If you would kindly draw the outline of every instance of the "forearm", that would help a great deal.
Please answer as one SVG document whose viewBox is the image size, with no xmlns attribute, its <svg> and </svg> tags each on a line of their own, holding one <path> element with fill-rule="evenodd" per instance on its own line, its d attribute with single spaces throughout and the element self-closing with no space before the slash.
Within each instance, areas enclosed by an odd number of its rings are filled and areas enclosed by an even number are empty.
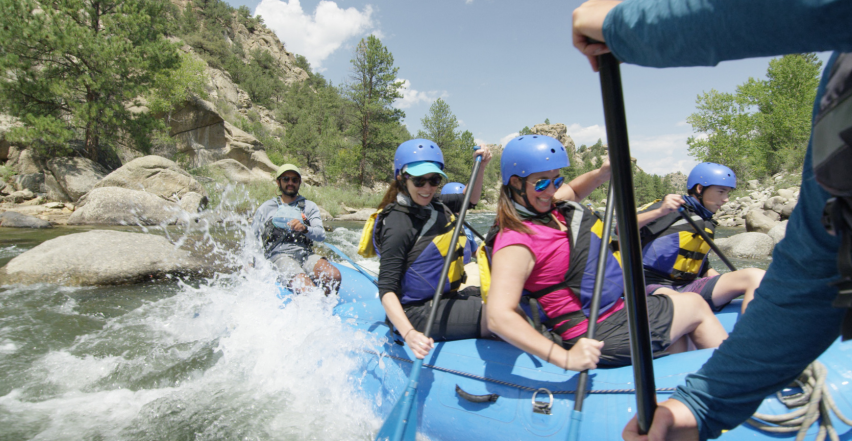
<svg viewBox="0 0 852 441">
<path fill-rule="evenodd" d="M 639 65 L 657 67 L 690 66 L 713 66 L 722 61 L 803 52 L 814 52 L 832 50 L 849 51 L 852 47 L 852 27 L 848 25 L 848 18 L 852 13 L 852 2 L 841 0 L 808 1 L 804 0 L 627 0 L 611 10 L 604 21 L 603 33 L 606 43 L 619 60 Z"/>
<path fill-rule="evenodd" d="M 531 327 L 524 317 L 516 310 L 488 307 L 487 313 L 489 330 L 498 335 L 503 339 L 514 346 L 564 369 L 566 368 L 568 359 L 568 351 L 543 336 Z"/>
<path fill-rule="evenodd" d="M 483 182 L 484 172 L 484 166 L 481 166 L 476 177 L 471 193 L 470 204 L 473 205 L 477 204 L 481 198 Z"/>
<path fill-rule="evenodd" d="M 384 308 L 389 319 L 399 333 L 404 337 L 414 328 L 404 311 L 397 295 L 391 291 L 383 295 L 381 301 Z"/>
<path fill-rule="evenodd" d="M 575 202 L 579 202 L 589 196 L 594 190 L 602 185 L 610 179 L 610 174 L 603 172 L 600 168 L 583 174 L 574 179 L 567 184 L 573 194 L 573 198 L 559 199 L 562 200 L 571 200 Z"/>
<path fill-rule="evenodd" d="M 314 241 L 321 242 L 325 240 L 326 234 L 321 222 L 319 225 L 312 225 L 307 227 L 306 234 L 308 238 Z"/>
<path fill-rule="evenodd" d="M 637 214 L 637 218 L 638 226 L 640 229 L 648 224 L 653 221 L 663 216 L 663 214 L 660 209 L 655 209 L 657 210 L 653 210 Z"/>
</svg>

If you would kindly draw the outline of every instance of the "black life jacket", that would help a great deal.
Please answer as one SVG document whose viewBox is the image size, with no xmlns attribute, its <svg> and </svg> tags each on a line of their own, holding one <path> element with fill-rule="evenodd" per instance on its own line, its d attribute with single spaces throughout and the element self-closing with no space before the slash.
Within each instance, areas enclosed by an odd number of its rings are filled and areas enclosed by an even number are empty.
<svg viewBox="0 0 852 441">
<path fill-rule="evenodd" d="M 640 234 L 643 250 L 643 265 L 646 271 L 673 281 L 679 284 L 686 284 L 696 279 L 703 271 L 711 247 L 702 237 L 678 212 L 674 211 L 649 223 L 640 230 Z M 712 240 L 714 236 L 716 224 L 714 220 L 705 220 L 687 206 L 688 215 L 703 229 Z M 657 209 L 661 206 L 663 202 L 657 202 L 641 209 L 639 213 Z"/>
<path fill-rule="evenodd" d="M 570 259 L 563 281 L 534 292 L 524 290 L 521 299 L 521 306 L 527 314 L 532 326 L 548 338 L 561 342 L 561 335 L 574 326 L 586 321 L 590 314 L 590 310 L 597 270 L 597 263 L 603 232 L 603 222 L 599 216 L 589 209 L 571 201 L 557 203 L 556 208 L 565 217 L 570 254 Z M 600 310 L 601 314 L 613 307 L 623 294 L 623 280 L 620 256 L 614 249 L 610 240 L 609 253 L 606 258 L 605 276 L 601 294 Z M 555 291 L 569 288 L 578 297 L 582 305 L 581 310 L 560 314 L 547 310 L 540 305 L 539 299 Z M 500 228 L 496 223 L 489 231 L 483 244 L 478 251 L 482 297 L 486 302 L 491 283 L 490 265 L 494 243 Z"/>
<path fill-rule="evenodd" d="M 852 91 L 852 53 L 839 53 L 832 67 L 814 122 L 812 138 L 812 161 L 816 181 L 833 196 L 826 204 L 823 215 L 823 223 L 829 233 L 840 236 L 841 242 L 838 254 L 838 267 L 841 279 L 834 283 L 839 292 L 832 306 L 848 309 L 840 332 L 844 341 L 852 337 L 852 172 Z"/>
<path fill-rule="evenodd" d="M 433 297 L 437 288 L 446 255 L 450 250 L 450 244 L 455 226 L 455 218 L 449 208 L 437 201 L 432 201 L 432 211 L 417 207 L 407 207 L 392 202 L 377 213 L 372 229 L 368 232 L 365 225 L 364 237 L 369 234 L 369 238 L 362 237 L 361 244 L 372 242 L 374 252 L 379 255 L 381 246 L 381 232 L 385 219 L 390 212 L 397 211 L 424 220 L 424 225 L 418 233 L 418 238 L 408 252 L 402 278 L 400 282 L 400 300 L 403 305 L 429 300 Z M 460 234 L 455 249 L 455 258 L 451 263 L 442 295 L 457 290 L 464 281 L 464 250 L 467 240 L 466 235 Z"/>
<path fill-rule="evenodd" d="M 274 225 L 273 220 L 274 215 L 265 222 L 261 235 L 263 249 L 265 258 L 269 258 L 273 250 L 281 243 L 292 243 L 303 246 L 310 253 L 313 248 L 313 241 L 305 234 L 295 232 L 290 229 L 280 228 Z M 304 213 L 306 199 L 300 199 L 297 204 L 302 216 L 302 221 L 305 225 L 310 226 L 310 222 Z M 279 208 L 283 206 L 279 197 L 275 198 Z"/>
</svg>

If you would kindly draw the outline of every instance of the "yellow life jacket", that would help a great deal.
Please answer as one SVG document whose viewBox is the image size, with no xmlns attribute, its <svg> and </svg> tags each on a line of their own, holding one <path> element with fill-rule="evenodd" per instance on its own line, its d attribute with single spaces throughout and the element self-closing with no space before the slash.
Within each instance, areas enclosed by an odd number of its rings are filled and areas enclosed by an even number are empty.
<svg viewBox="0 0 852 441">
<path fill-rule="evenodd" d="M 688 283 L 696 279 L 701 273 L 711 247 L 694 228 L 675 211 L 660 218 L 646 225 L 640 230 L 643 249 L 643 264 L 646 272 L 663 277 L 679 284 Z M 687 208 L 689 214 L 698 226 L 703 228 L 712 241 L 715 231 L 715 224 L 712 220 L 706 221 L 692 211 Z M 657 202 L 650 205 L 646 205 L 642 211 L 656 210 L 662 203 Z"/>
</svg>

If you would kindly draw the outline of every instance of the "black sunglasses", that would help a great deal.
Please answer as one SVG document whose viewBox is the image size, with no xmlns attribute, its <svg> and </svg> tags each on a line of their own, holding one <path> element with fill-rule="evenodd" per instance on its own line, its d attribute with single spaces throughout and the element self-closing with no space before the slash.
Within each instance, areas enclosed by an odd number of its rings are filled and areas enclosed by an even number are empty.
<svg viewBox="0 0 852 441">
<path fill-rule="evenodd" d="M 292 177 L 288 176 L 282 176 L 278 179 L 286 183 L 290 183 L 291 181 L 295 184 L 301 183 L 300 182 L 300 177 L 296 176 Z"/>
<path fill-rule="evenodd" d="M 431 186 L 436 187 L 440 185 L 442 181 L 442 176 L 436 174 L 429 178 L 426 178 L 422 176 L 413 176 L 405 174 L 406 179 L 409 179 L 413 183 L 415 187 L 420 188 L 424 186 L 428 182 Z"/>
</svg>

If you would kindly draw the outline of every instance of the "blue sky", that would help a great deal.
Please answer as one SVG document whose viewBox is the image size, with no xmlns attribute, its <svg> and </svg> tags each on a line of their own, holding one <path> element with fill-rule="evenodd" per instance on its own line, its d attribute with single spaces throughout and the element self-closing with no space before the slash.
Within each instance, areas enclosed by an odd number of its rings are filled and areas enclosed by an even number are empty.
<svg viewBox="0 0 852 441">
<path fill-rule="evenodd" d="M 405 124 L 415 135 L 432 102 L 439 97 L 448 103 L 463 130 L 470 130 L 479 143 L 504 144 L 522 128 L 543 122 L 564 123 L 577 145 L 595 143 L 599 137 L 606 143 L 598 77 L 571 44 L 571 12 L 581 1 L 425 0 L 225 0 L 233 6 L 247 5 L 254 15 L 260 14 L 289 50 L 305 56 L 315 70 L 337 85 L 348 81 L 354 46 L 366 35 L 376 34 L 393 55 L 399 78 L 406 81 L 405 97 L 395 104 L 406 112 Z M 731 93 L 750 77 L 764 78 L 769 58 L 724 62 L 713 68 L 656 69 L 622 65 L 622 75 L 632 155 L 646 172 L 661 174 L 677 171 L 688 173 L 696 161 L 687 154 L 686 138 L 694 134 L 686 119 L 695 109 L 696 96 L 712 89 Z"/>
</svg>

